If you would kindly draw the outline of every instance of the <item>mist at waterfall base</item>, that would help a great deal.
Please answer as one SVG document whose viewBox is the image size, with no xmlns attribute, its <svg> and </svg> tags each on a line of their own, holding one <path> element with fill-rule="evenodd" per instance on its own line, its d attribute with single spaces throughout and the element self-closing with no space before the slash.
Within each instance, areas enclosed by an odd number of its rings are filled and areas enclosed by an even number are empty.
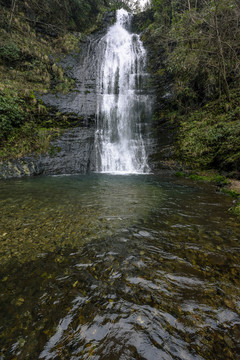
<svg viewBox="0 0 240 360">
<path fill-rule="evenodd" d="M 149 168 L 147 162 L 147 156 L 145 146 L 146 129 L 151 117 L 151 99 L 144 89 L 149 78 L 146 68 L 146 52 L 140 39 L 139 35 L 130 33 L 131 21 L 132 16 L 126 10 L 122 9 L 117 11 L 116 22 L 108 31 L 106 35 L 99 41 L 99 55 L 101 60 L 99 64 L 97 90 L 98 95 L 97 124 L 97 129 L 95 137 L 96 155 L 96 168 L 97 172 L 122 174 L 131 173 L 149 173 Z"/>
</svg>

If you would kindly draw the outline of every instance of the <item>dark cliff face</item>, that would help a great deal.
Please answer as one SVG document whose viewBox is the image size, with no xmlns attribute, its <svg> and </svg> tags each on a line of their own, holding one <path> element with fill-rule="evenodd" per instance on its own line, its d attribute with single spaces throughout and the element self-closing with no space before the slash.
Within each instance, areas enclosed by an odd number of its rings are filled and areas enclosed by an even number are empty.
<svg viewBox="0 0 240 360">
<path fill-rule="evenodd" d="M 67 131 L 60 137 L 52 143 L 52 151 L 46 155 L 40 157 L 39 161 L 41 168 L 42 174 L 52 175 L 65 174 L 70 174 L 79 173 L 84 174 L 95 169 L 94 142 L 94 135 L 95 131 L 94 128 L 75 128 Z"/>
<path fill-rule="evenodd" d="M 41 95 L 37 97 L 42 99 L 44 103 L 53 107 L 63 113 L 74 118 L 81 118 L 81 127 L 75 127 L 71 129 L 67 129 L 59 138 L 52 142 L 48 154 L 36 155 L 35 154 L 11 161 L 0 162 L 0 179 L 16 178 L 25 176 L 46 175 L 71 174 L 78 173 L 84 174 L 95 169 L 95 148 L 94 144 L 95 128 L 95 122 L 97 107 L 97 96 L 96 92 L 98 53 L 97 45 L 100 39 L 106 32 L 108 28 L 115 20 L 115 13 L 111 12 L 106 14 L 103 18 L 103 25 L 101 30 L 83 39 L 79 45 L 79 53 L 68 56 L 61 60 L 61 64 L 65 69 L 69 76 L 76 79 L 76 90 L 66 95 L 61 93 Z"/>
<path fill-rule="evenodd" d="M 67 57 L 61 61 L 61 65 L 65 68 L 69 76 L 75 79 L 76 83 L 76 89 L 72 92 L 65 94 L 60 93 L 54 94 L 47 94 L 40 97 L 44 102 L 46 104 L 57 108 L 64 113 L 74 113 L 84 118 L 86 123 L 95 118 L 97 106 L 96 89 L 97 67 L 96 57 L 97 59 L 96 47 L 97 37 L 90 38 L 86 38 L 86 43 L 82 43 L 78 54 Z"/>
<path fill-rule="evenodd" d="M 95 129 L 93 128 L 82 127 L 68 130 L 61 136 L 51 143 L 50 151 L 46 154 L 38 156 L 33 155 L 24 157 L 20 159 L 12 161 L 8 161 L 0 163 L 0 179 L 19 178 L 19 177 L 41 175 L 51 175 L 72 174 L 79 173 L 84 174 L 90 171 L 93 171 L 95 167 L 94 160 L 95 162 L 94 149 L 94 139 Z"/>
<path fill-rule="evenodd" d="M 56 93 L 58 94 L 47 94 L 39 97 L 48 105 L 56 107 L 63 113 L 72 113 L 76 114 L 84 119 L 86 124 L 92 123 L 95 118 L 97 110 L 97 97 L 98 95 L 96 91 L 97 85 L 99 57 L 100 55 L 98 47 L 99 40 L 106 34 L 108 27 L 115 21 L 115 13 L 111 12 L 112 13 L 106 13 L 103 19 L 103 24 L 102 29 L 82 39 L 79 45 L 79 53 L 68 56 L 61 60 L 61 65 L 69 76 L 75 79 L 76 83 L 76 89 L 68 94 Z"/>
<path fill-rule="evenodd" d="M 26 156 L 18 160 L 4 162 L 0 163 L 0 179 L 47 174 L 45 175 L 70 174 L 79 173 L 84 174 L 95 169 L 94 143 L 95 125 L 95 119 L 97 107 L 96 84 L 97 73 L 95 44 L 96 44 L 100 35 L 96 34 L 87 39 L 85 43 L 81 43 L 80 53 L 67 57 L 62 60 L 62 64 L 67 70 L 70 75 L 76 77 L 76 90 L 66 95 L 60 93 L 37 96 L 43 100 L 45 104 L 52 106 L 59 111 L 69 117 L 77 118 L 81 118 L 81 127 L 75 127 L 71 129 L 67 129 L 57 140 L 51 142 L 49 152 L 44 155 L 34 155 Z"/>
</svg>

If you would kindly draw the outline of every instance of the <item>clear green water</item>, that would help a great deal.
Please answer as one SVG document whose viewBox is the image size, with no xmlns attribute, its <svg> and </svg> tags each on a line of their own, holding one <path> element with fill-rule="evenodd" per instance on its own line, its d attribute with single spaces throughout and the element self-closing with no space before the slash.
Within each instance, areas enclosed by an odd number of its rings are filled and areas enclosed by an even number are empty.
<svg viewBox="0 0 240 360">
<path fill-rule="evenodd" d="M 116 176 L 95 174 L 86 176 L 50 177 L 0 182 L 0 276 L 0 359 L 22 360 L 49 359 L 133 360 L 137 359 L 158 360 L 240 359 L 240 229 L 235 217 L 226 211 L 231 205 L 231 199 L 215 192 L 212 186 L 166 176 Z"/>
</svg>

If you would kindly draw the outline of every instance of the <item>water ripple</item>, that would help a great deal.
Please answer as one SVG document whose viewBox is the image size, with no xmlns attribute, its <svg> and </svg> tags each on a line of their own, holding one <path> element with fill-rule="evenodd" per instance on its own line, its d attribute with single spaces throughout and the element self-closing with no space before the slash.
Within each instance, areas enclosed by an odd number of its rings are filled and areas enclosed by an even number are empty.
<svg viewBox="0 0 240 360">
<path fill-rule="evenodd" d="M 234 219 L 226 211 L 230 200 L 201 185 L 200 188 L 183 184 L 175 185 L 174 181 L 164 182 L 154 177 L 109 179 L 106 175 L 92 178 L 60 178 L 15 182 L 15 195 L 9 193 L 10 182 L 5 185 L 7 202 L 3 201 L 1 220 L 5 230 L 1 234 L 0 250 L 3 255 L 0 286 L 1 312 L 0 341 L 0 359 L 89 360 L 239 360 L 240 346 L 240 268 L 239 246 L 240 230 Z M 42 185 L 48 197 L 44 200 L 38 189 Z M 0 195 L 4 200 L 4 190 Z"/>
</svg>

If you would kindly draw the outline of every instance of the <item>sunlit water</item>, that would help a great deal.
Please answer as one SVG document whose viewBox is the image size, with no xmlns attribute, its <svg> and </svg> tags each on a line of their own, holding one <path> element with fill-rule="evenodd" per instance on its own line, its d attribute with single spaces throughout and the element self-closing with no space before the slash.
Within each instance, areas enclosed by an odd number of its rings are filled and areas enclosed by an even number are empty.
<svg viewBox="0 0 240 360">
<path fill-rule="evenodd" d="M 49 359 L 134 360 L 138 359 L 161 360 L 239 359 L 240 341 L 240 230 L 237 221 L 227 210 L 231 205 L 231 199 L 224 195 L 216 193 L 213 187 L 184 180 L 163 176 L 142 175 L 136 176 L 116 176 L 97 174 L 86 176 L 52 177 L 0 182 L 0 207 L 1 219 L 0 240 L 1 268 L 0 359 L 22 360 Z"/>
<path fill-rule="evenodd" d="M 146 93 L 146 84 L 149 78 L 146 68 L 146 51 L 144 48 L 139 35 L 130 33 L 129 31 L 131 20 L 131 16 L 125 9 L 119 9 L 117 13 L 116 23 L 110 27 L 107 33 L 100 41 L 98 45 L 99 65 L 97 89 L 98 97 L 97 124 L 97 129 L 95 137 L 96 153 L 96 168 L 98 172 L 123 173 L 146 173 L 150 171 L 147 162 L 147 156 L 145 148 L 146 130 L 147 125 L 151 116 L 151 96 Z"/>
</svg>

